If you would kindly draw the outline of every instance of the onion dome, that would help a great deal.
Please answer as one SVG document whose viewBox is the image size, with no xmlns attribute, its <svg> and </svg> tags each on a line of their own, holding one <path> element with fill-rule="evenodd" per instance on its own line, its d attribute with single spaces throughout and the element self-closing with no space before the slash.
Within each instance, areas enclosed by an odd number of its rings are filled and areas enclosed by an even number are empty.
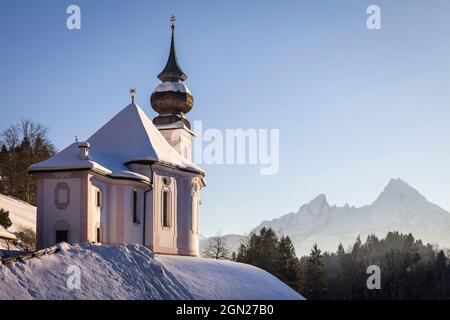
<svg viewBox="0 0 450 320">
<path fill-rule="evenodd" d="M 187 77 L 181 69 L 176 56 L 174 37 L 174 32 L 175 26 L 174 24 L 175 18 L 173 15 L 171 18 L 172 25 L 171 26 L 172 31 L 169 57 L 166 66 L 158 76 L 162 83 L 157 86 L 151 96 L 150 102 L 152 107 L 159 115 L 152 120 L 155 125 L 165 125 L 180 121 L 190 128 L 189 121 L 185 118 L 185 114 L 191 110 L 194 102 L 192 94 L 183 82 Z"/>
</svg>

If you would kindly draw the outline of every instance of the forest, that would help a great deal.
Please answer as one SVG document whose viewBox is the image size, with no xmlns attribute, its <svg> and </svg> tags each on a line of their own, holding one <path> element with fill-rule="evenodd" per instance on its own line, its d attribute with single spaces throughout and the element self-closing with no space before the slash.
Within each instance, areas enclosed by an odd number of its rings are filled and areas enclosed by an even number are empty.
<svg viewBox="0 0 450 320">
<path fill-rule="evenodd" d="M 245 243 L 241 244 L 237 253 L 233 252 L 229 258 L 238 262 L 247 263 L 261 268 L 269 272 L 302 294 L 305 298 L 315 300 L 401 300 L 450 299 L 450 275 L 449 250 L 442 250 L 414 238 L 412 234 L 402 234 L 396 231 L 388 233 L 385 237 L 380 239 L 374 235 L 369 235 L 363 243 L 358 235 L 353 245 L 346 249 L 340 244 L 335 252 L 329 253 L 323 253 L 317 245 L 313 246 L 309 255 L 298 258 L 289 236 L 278 236 L 272 229 L 262 228 L 258 234 L 252 234 Z M 379 289 L 368 286 L 368 281 L 372 273 L 367 271 L 369 266 L 377 266 L 380 271 L 380 284 Z M 223 255 L 215 255 L 223 258 Z M 215 243 L 220 242 L 216 239 Z"/>
<path fill-rule="evenodd" d="M 55 153 L 55 147 L 48 137 L 49 133 L 49 129 L 45 126 L 27 119 L 22 119 L 20 123 L 9 127 L 0 133 L 0 193 L 15 197 L 34 205 L 36 204 L 36 179 L 28 173 L 28 169 L 31 164 L 47 159 Z"/>
</svg>

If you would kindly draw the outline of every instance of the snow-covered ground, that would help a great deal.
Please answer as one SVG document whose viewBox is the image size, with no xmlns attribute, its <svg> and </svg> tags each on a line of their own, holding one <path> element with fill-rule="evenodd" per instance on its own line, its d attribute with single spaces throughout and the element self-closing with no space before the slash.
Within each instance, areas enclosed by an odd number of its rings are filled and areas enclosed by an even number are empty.
<svg viewBox="0 0 450 320">
<path fill-rule="evenodd" d="M 18 199 L 0 194 L 0 207 L 8 211 L 9 211 L 9 216 L 13 224 L 8 230 L 10 232 L 17 232 L 21 226 L 30 228 L 35 231 L 36 227 L 36 207 Z"/>
<path fill-rule="evenodd" d="M 28 260 L 24 263 L 19 262 L 7 265 L 0 265 L 0 299 L 198 299 L 303 299 L 303 297 L 269 273 L 253 266 L 232 262 L 190 257 L 153 255 L 151 251 L 139 245 L 101 246 L 86 244 L 79 246 L 62 244 L 58 253 Z M 77 267 L 80 271 L 80 289 L 70 289 L 67 283 L 70 276 L 73 281 Z"/>
</svg>

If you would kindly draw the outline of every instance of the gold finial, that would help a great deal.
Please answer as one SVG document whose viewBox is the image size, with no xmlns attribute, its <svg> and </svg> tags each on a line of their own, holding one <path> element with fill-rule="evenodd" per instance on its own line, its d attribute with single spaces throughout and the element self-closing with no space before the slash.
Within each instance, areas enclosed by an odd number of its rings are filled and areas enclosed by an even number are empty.
<svg viewBox="0 0 450 320">
<path fill-rule="evenodd" d="M 131 88 L 130 87 L 129 92 L 131 96 L 131 103 L 134 104 L 134 102 L 136 90 L 135 88 Z"/>
<path fill-rule="evenodd" d="M 171 24 L 172 31 L 175 27 L 175 23 L 176 19 L 174 15 L 172 14 L 170 18 Z"/>
</svg>

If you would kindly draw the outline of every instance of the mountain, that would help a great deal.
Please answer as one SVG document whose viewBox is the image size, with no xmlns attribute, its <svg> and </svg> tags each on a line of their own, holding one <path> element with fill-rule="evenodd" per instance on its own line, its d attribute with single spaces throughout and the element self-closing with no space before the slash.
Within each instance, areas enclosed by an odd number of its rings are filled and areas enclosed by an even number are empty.
<svg viewBox="0 0 450 320">
<path fill-rule="evenodd" d="M 242 300 L 260 300 L 264 299 L 275 300 L 303 300 L 303 297 L 285 284 L 264 270 L 245 264 L 192 257 L 155 255 L 148 249 L 140 245 L 122 245 L 112 246 L 85 244 L 73 246 L 63 243 L 58 246 L 60 251 L 51 255 L 45 255 L 20 262 L 0 266 L 0 300 L 35 299 L 41 300 L 84 299 L 128 300 L 132 299 L 147 300 Z M 76 274 L 79 274 L 79 291 L 68 285 L 77 285 Z"/>
<path fill-rule="evenodd" d="M 300 207 L 298 213 L 291 213 L 270 221 L 263 221 L 253 232 L 257 232 L 263 227 L 270 227 L 281 234 L 290 236 L 299 254 L 307 254 L 315 242 L 324 251 L 335 251 L 341 241 L 345 247 L 353 243 L 358 234 L 364 240 L 370 233 L 379 236 L 385 236 L 388 231 L 399 231 L 403 233 L 412 233 L 417 239 L 421 239 L 425 242 L 436 243 L 443 247 L 450 247 L 450 213 L 430 202 L 416 190 L 400 179 L 392 179 L 373 203 L 359 208 L 346 205 L 342 207 L 329 205 L 325 195 L 319 195 L 310 202 Z"/>
<path fill-rule="evenodd" d="M 0 208 L 9 211 L 9 216 L 13 225 L 7 230 L 13 233 L 19 231 L 20 227 L 26 227 L 31 228 L 34 232 L 36 228 L 36 208 L 28 203 L 12 197 L 0 194 Z"/>
<path fill-rule="evenodd" d="M 416 190 L 400 179 L 392 179 L 372 204 L 360 207 L 355 207 L 347 205 L 340 207 L 329 204 L 325 195 L 321 194 L 308 203 L 301 206 L 298 212 L 290 213 L 269 221 L 264 221 L 251 232 L 257 232 L 263 227 L 269 227 L 283 235 L 288 235 L 292 239 L 298 255 L 304 255 L 309 253 L 315 242 L 322 251 L 336 251 L 340 242 L 346 248 L 353 243 L 359 234 L 364 242 L 368 234 L 374 234 L 380 237 L 384 237 L 388 231 L 399 231 L 403 233 L 412 233 L 416 239 L 421 239 L 425 242 L 437 244 L 441 247 L 450 247 L 450 213 L 438 206 L 430 202 Z M 232 251 L 238 247 L 231 247 Z"/>
<path fill-rule="evenodd" d="M 225 240 L 226 247 L 230 249 L 230 253 L 231 255 L 232 251 L 237 251 L 241 244 L 245 242 L 247 238 L 246 236 L 237 234 L 228 234 L 221 237 Z M 200 254 L 202 254 L 207 246 L 209 241 L 212 238 L 207 238 L 201 237 L 199 243 L 199 250 Z"/>
</svg>

